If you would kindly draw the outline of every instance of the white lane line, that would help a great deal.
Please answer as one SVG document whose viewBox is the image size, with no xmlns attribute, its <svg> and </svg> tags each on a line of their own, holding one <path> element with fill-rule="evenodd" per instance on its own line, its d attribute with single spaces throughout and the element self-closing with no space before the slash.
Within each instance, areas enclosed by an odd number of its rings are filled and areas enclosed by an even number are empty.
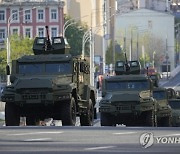
<svg viewBox="0 0 180 154">
<path fill-rule="evenodd" d="M 52 140 L 52 138 L 38 138 L 36 139 L 27 139 L 23 141 L 27 142 L 31 142 L 36 141 L 34 142 L 39 141 L 43 141 Z"/>
<path fill-rule="evenodd" d="M 180 83 L 178 83 L 173 87 L 171 88 L 174 89 L 178 86 L 180 85 Z"/>
<path fill-rule="evenodd" d="M 123 133 L 112 133 L 115 135 L 125 135 L 132 134 L 136 134 L 138 132 L 125 132 Z"/>
<path fill-rule="evenodd" d="M 84 150 L 99 150 L 112 148 L 117 147 L 115 146 L 106 146 L 102 147 L 97 147 L 87 148 Z"/>
<path fill-rule="evenodd" d="M 180 136 L 180 134 L 168 134 L 166 135 L 154 136 L 155 137 L 163 137 L 176 136 Z"/>
<path fill-rule="evenodd" d="M 9 136 L 17 136 L 30 135 L 44 134 L 60 134 L 64 132 L 33 132 L 31 133 L 26 133 L 12 134 L 6 134 Z"/>
</svg>

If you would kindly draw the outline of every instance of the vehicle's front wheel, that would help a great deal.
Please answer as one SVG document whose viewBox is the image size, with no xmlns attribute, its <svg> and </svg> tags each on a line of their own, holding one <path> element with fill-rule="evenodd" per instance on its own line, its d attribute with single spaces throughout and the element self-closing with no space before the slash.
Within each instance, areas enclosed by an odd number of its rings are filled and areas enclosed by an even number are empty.
<svg viewBox="0 0 180 154">
<path fill-rule="evenodd" d="M 12 103 L 6 103 L 5 106 L 5 120 L 6 126 L 19 126 L 20 122 L 20 120 L 19 107 L 16 105 Z"/>
<path fill-rule="evenodd" d="M 171 125 L 171 116 L 166 116 L 168 117 L 164 117 L 159 120 L 159 122 L 158 126 L 163 127 L 170 127 Z"/>
<path fill-rule="evenodd" d="M 156 125 L 155 122 L 156 120 L 155 119 L 156 117 L 154 111 L 147 111 L 146 113 L 146 117 L 145 121 L 146 119 L 145 123 L 146 121 L 146 126 L 154 127 Z"/>
<path fill-rule="evenodd" d="M 35 118 L 36 117 L 31 116 L 27 116 L 26 119 L 26 125 L 31 126 L 35 126 L 40 124 L 40 120 Z"/>
<path fill-rule="evenodd" d="M 71 100 L 68 100 L 70 101 L 64 103 L 62 106 L 62 117 L 61 115 L 62 119 L 62 125 L 65 126 L 75 126 L 76 122 L 76 105 L 75 100 L 72 96 Z"/>
<path fill-rule="evenodd" d="M 94 109 L 93 104 L 91 99 L 90 98 L 87 110 L 87 113 L 85 114 L 83 114 L 80 116 L 80 120 L 81 126 L 93 126 L 94 116 Z"/>
<path fill-rule="evenodd" d="M 106 113 L 102 113 L 100 114 L 101 120 L 101 126 L 114 126 L 117 124 L 115 124 L 113 116 L 109 115 L 111 114 Z"/>
</svg>

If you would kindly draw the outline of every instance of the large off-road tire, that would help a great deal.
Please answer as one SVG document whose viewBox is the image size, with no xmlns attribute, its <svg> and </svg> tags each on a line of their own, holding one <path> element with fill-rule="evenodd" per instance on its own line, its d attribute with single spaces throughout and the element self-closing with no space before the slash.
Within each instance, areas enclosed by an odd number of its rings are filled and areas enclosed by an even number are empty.
<svg viewBox="0 0 180 154">
<path fill-rule="evenodd" d="M 113 116 L 107 113 L 102 113 L 100 114 L 101 120 L 101 126 L 114 126 L 117 124 L 115 124 Z"/>
<path fill-rule="evenodd" d="M 76 105 L 75 100 L 72 96 L 71 100 L 68 100 L 70 101 L 64 103 L 62 106 L 62 117 L 61 115 L 62 119 L 62 125 L 65 126 L 75 126 L 76 122 Z"/>
<path fill-rule="evenodd" d="M 5 106 L 5 120 L 6 126 L 19 126 L 20 124 L 20 120 L 19 107 L 16 105 L 12 103 L 6 103 Z"/>
<path fill-rule="evenodd" d="M 94 119 L 97 119 L 97 110 L 98 109 L 94 108 Z"/>
<path fill-rule="evenodd" d="M 26 119 L 26 125 L 31 126 L 35 126 L 40 124 L 40 120 L 32 116 L 27 116 Z"/>
<path fill-rule="evenodd" d="M 94 107 L 91 99 L 89 99 L 89 105 L 88 103 L 87 113 L 86 114 L 82 114 L 80 117 L 80 120 L 81 126 L 93 126 L 94 116 Z"/>
<path fill-rule="evenodd" d="M 155 125 L 155 115 L 154 111 L 147 111 L 146 114 L 146 119 L 145 117 L 146 121 L 145 122 L 146 126 L 154 127 Z"/>
<path fill-rule="evenodd" d="M 171 116 L 166 116 L 168 117 L 164 117 L 159 120 L 158 126 L 163 127 L 170 127 L 171 125 Z"/>
</svg>

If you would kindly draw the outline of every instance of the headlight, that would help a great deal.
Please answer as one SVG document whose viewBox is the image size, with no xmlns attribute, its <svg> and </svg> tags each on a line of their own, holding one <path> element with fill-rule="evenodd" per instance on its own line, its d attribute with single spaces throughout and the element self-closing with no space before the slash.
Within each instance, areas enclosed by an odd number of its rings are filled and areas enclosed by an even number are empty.
<svg viewBox="0 0 180 154">
<path fill-rule="evenodd" d="M 106 100 L 110 100 L 112 98 L 112 94 L 111 93 L 107 93 L 104 98 Z"/>
</svg>

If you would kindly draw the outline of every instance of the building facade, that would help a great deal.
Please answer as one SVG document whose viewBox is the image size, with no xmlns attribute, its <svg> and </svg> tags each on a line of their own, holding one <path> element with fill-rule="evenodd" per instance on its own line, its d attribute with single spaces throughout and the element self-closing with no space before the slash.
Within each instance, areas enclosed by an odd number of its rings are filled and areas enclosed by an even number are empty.
<svg viewBox="0 0 180 154">
<path fill-rule="evenodd" d="M 149 50 L 148 56 L 151 57 L 151 61 L 156 60 L 157 63 L 159 63 L 159 67 L 158 70 L 161 71 L 160 67 L 161 63 L 166 62 L 168 59 L 168 64 L 170 61 L 171 69 L 172 70 L 173 70 L 175 66 L 175 59 L 174 32 L 174 16 L 167 12 L 161 12 L 142 8 L 142 9 L 135 10 L 128 13 L 118 15 L 116 19 L 115 32 L 116 36 L 115 37 L 118 41 L 119 42 L 124 45 L 123 39 L 126 38 L 126 45 L 130 44 L 130 46 L 126 48 L 130 59 L 136 58 L 136 59 L 146 54 L 147 50 Z M 149 38 L 148 42 L 146 42 L 146 40 L 148 36 Z M 147 45 L 145 48 L 145 42 Z M 136 46 L 139 45 L 139 47 Z M 130 42 L 132 41 L 133 43 Z"/>
<path fill-rule="evenodd" d="M 91 27 L 94 34 L 94 38 L 95 44 L 94 46 L 95 50 L 95 55 L 102 56 L 102 49 L 103 25 L 103 19 L 104 11 L 103 13 L 104 7 L 104 0 L 68 0 L 64 0 L 65 2 L 64 13 L 77 21 L 87 24 L 90 30 Z"/>
<path fill-rule="evenodd" d="M 49 27 L 49 32 L 50 37 L 52 37 L 62 35 L 64 20 L 64 14 L 63 12 L 64 2 L 60 0 L 54 0 L 50 1 L 44 0 L 28 0 L 30 1 L 22 0 L 1 0 L 0 5 L 0 42 L 3 43 L 9 35 L 15 34 L 15 33 L 21 36 L 26 37 L 33 38 L 36 36 L 46 36 L 46 31 L 45 26 L 48 25 Z"/>
</svg>

